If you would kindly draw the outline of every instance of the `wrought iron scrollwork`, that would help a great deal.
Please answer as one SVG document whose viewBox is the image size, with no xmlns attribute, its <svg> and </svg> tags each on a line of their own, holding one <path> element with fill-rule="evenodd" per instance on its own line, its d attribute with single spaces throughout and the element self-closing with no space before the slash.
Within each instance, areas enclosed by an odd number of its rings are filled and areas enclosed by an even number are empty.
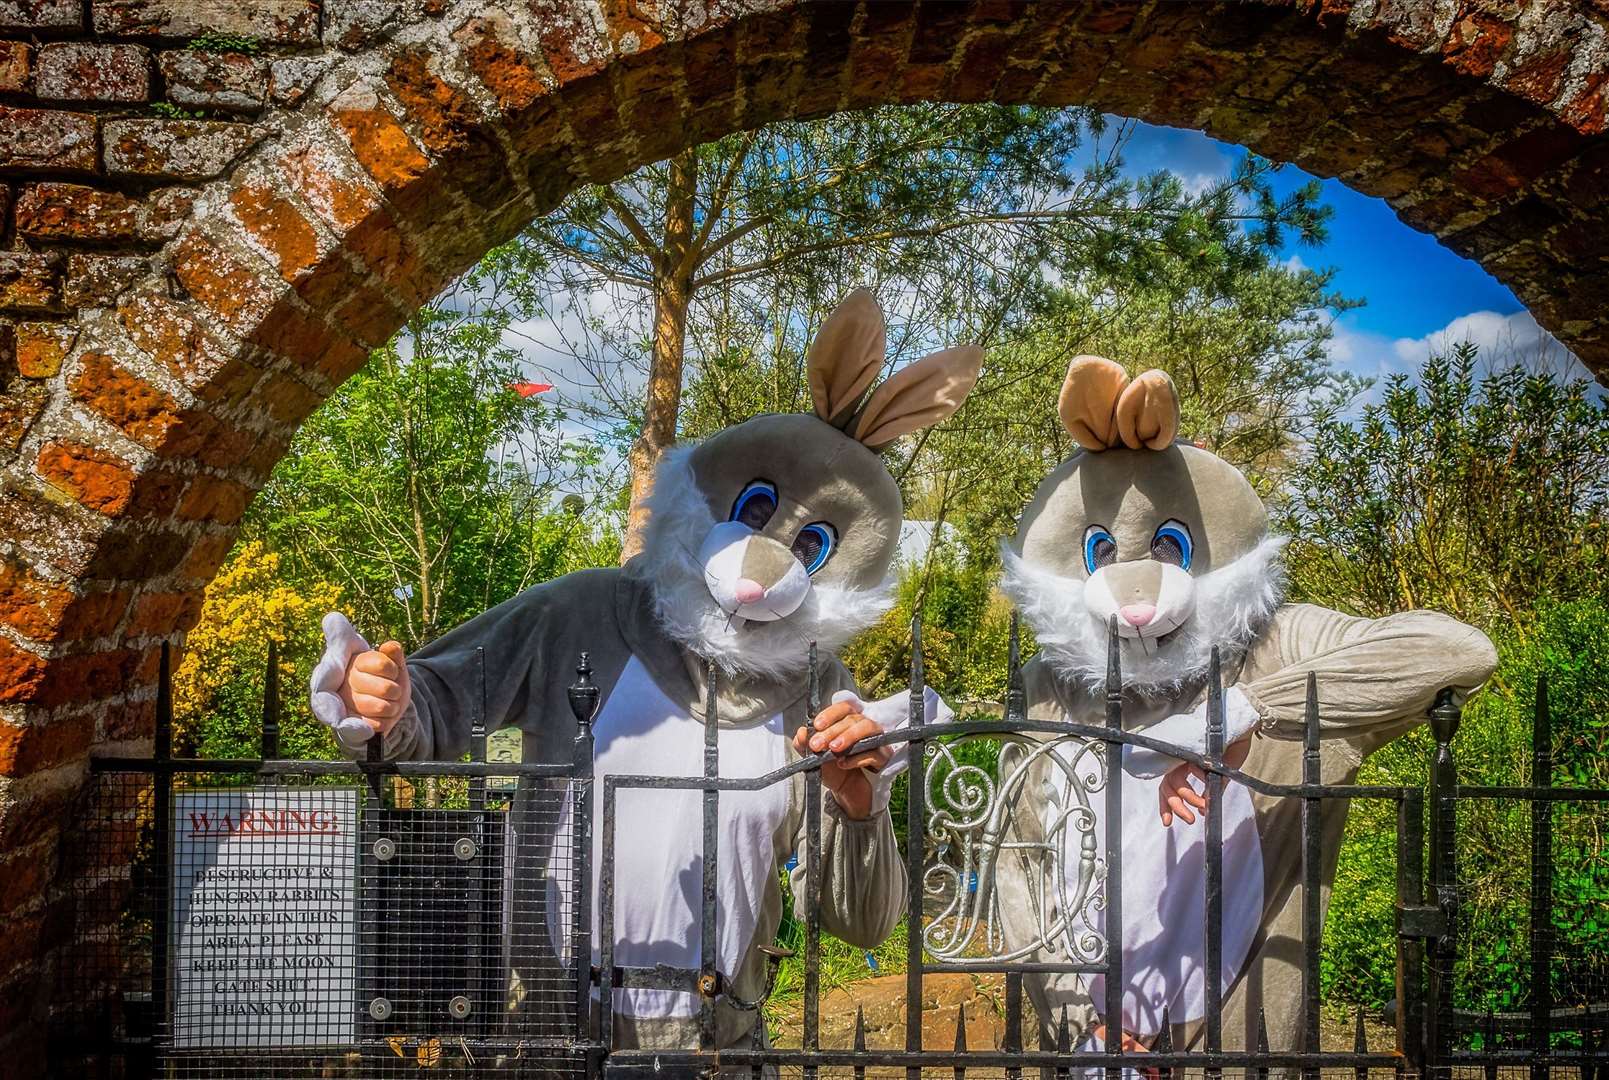
<svg viewBox="0 0 1609 1080">
<path fill-rule="evenodd" d="M 1104 905 L 1105 863 L 1098 852 L 1092 795 L 1105 789 L 1108 776 L 1105 743 L 1065 736 L 1044 741 L 1006 740 L 993 771 L 956 757 L 957 742 L 930 742 L 926 749 L 927 836 L 931 845 L 922 880 L 930 917 L 923 933 L 924 947 L 937 960 L 955 964 L 1014 961 L 1033 955 L 1071 963 L 1103 963 L 1107 948 L 1099 917 Z M 1026 897 L 1012 892 L 1008 902 L 1032 920 L 1030 937 L 1016 934 L 1017 946 L 1008 946 L 1002 920 L 999 874 L 1005 860 L 1014 860 L 1026 885 Z M 1030 784 L 1043 785 L 1044 809 L 1030 839 L 1012 821 L 1035 801 L 1022 799 Z"/>
</svg>

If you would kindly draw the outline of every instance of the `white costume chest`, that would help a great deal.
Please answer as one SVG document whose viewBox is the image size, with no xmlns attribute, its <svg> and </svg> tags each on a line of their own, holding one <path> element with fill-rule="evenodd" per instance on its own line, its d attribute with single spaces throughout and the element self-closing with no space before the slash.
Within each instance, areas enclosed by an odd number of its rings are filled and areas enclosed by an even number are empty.
<svg viewBox="0 0 1609 1080">
<path fill-rule="evenodd" d="M 626 967 L 670 966 L 696 970 L 701 954 L 702 832 L 702 791 L 620 788 L 616 796 L 614 856 L 615 965 Z M 594 963 L 603 927 L 598 914 L 603 844 L 602 778 L 612 775 L 702 776 L 705 725 L 682 711 L 665 696 L 635 656 L 628 663 L 594 723 L 596 781 L 593 788 L 592 913 Z M 733 974 L 750 948 L 767 889 L 776 888 L 779 831 L 787 818 L 792 785 L 784 781 L 753 792 L 721 792 L 719 803 L 716 957 L 722 974 Z M 780 715 L 742 727 L 719 728 L 719 774 L 727 779 L 759 776 L 786 765 L 788 752 Z M 615 1009 L 625 1016 L 695 1016 L 698 1000 L 690 993 L 660 990 L 615 990 Z M 559 835 L 570 833 L 567 819 Z"/>
<path fill-rule="evenodd" d="M 1160 776 L 1135 776 L 1125 769 L 1120 773 L 1123 786 L 1121 934 L 1124 990 L 1122 1027 L 1145 1038 L 1159 1032 L 1164 1013 L 1172 1023 L 1184 1023 L 1205 1016 L 1206 826 L 1202 810 L 1193 825 L 1176 819 L 1171 827 L 1162 826 L 1159 814 Z M 1222 861 L 1223 873 L 1222 990 L 1227 994 L 1247 958 L 1263 914 L 1263 862 L 1254 806 L 1247 788 L 1230 781 L 1224 785 Z M 1064 856 L 1070 894 L 1076 891 L 1079 833 L 1069 827 L 1064 836 Z M 1098 859 L 1106 859 L 1105 797 L 1103 790 L 1091 798 Z M 1092 976 L 1087 987 L 1097 1010 L 1105 1011 L 1105 977 Z"/>
</svg>

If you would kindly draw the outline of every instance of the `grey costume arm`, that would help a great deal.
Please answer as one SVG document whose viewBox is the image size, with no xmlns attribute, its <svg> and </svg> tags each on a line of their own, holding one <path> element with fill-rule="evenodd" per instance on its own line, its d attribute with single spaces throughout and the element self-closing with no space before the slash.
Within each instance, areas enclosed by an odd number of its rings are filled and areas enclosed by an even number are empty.
<svg viewBox="0 0 1609 1080">
<path fill-rule="evenodd" d="M 866 949 L 875 948 L 890 934 L 906 910 L 907 892 L 904 867 L 893 830 L 891 816 L 886 809 L 864 821 L 852 820 L 843 813 L 832 794 L 823 788 L 822 829 L 823 874 L 820 911 L 823 929 L 849 944 Z M 806 911 L 807 870 L 809 863 L 807 832 L 802 819 L 794 841 L 799 863 L 789 876 L 796 913 Z"/>
<path fill-rule="evenodd" d="M 547 614 L 549 586 L 538 585 L 464 623 L 424 647 L 406 661 L 411 683 L 411 705 L 384 740 L 383 753 L 387 760 L 455 760 L 468 751 L 471 719 L 479 705 L 476 648 L 484 648 L 486 688 L 486 731 L 493 732 L 526 712 L 530 697 L 530 678 L 542 652 L 541 641 Z"/>
<path fill-rule="evenodd" d="M 1308 673 L 1316 674 L 1321 724 L 1327 735 L 1352 737 L 1367 731 L 1422 721 L 1440 689 L 1450 687 L 1465 696 L 1483 683 L 1496 667 L 1496 651 L 1484 634 L 1445 615 L 1419 609 L 1371 621 L 1311 605 L 1291 605 L 1279 611 L 1267 639 L 1248 658 L 1246 681 L 1238 684 L 1261 716 L 1261 730 L 1279 739 L 1301 739 Z"/>
<path fill-rule="evenodd" d="M 823 868 L 820 912 L 824 930 L 857 947 L 872 949 L 885 939 L 905 912 L 907 893 L 904 865 L 897 844 L 889 811 L 885 807 L 863 822 L 851 819 L 843 813 L 833 795 L 823 787 L 821 829 Z M 806 869 L 810 861 L 805 816 L 801 813 L 793 848 L 799 862 L 790 877 L 795 912 L 806 911 Z M 821 690 L 824 701 L 841 688 L 858 692 L 846 667 L 833 659 L 823 665 Z"/>
</svg>

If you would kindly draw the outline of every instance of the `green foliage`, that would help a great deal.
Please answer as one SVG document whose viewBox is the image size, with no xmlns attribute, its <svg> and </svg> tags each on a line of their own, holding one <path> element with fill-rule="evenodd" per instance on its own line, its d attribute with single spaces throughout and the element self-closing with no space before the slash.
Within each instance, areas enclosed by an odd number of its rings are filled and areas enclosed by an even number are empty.
<svg viewBox="0 0 1609 1080">
<path fill-rule="evenodd" d="M 392 636 L 411 649 L 533 584 L 578 568 L 614 561 L 619 549 L 605 514 L 555 504 L 562 486 L 577 483 L 598 460 L 591 444 L 564 440 L 558 428 L 563 415 L 537 398 L 522 398 L 509 387 L 523 378 L 515 352 L 502 342 L 503 319 L 426 307 L 306 422 L 287 456 L 253 506 L 248 529 L 284 553 L 293 574 L 320 576 L 340 583 L 354 621 L 377 641 Z"/>
<path fill-rule="evenodd" d="M 210 31 L 190 39 L 185 47 L 191 50 L 220 53 L 241 53 L 251 55 L 260 52 L 261 44 L 256 38 L 219 32 Z"/>
<path fill-rule="evenodd" d="M 1467 344 L 1423 364 L 1416 384 L 1403 375 L 1389 380 L 1383 398 L 1350 423 L 1332 411 L 1319 420 L 1281 508 L 1282 526 L 1293 541 L 1287 555 L 1294 596 L 1371 616 L 1418 606 L 1443 610 L 1479 627 L 1513 624 L 1523 633 L 1531 610 L 1543 597 L 1609 596 L 1609 403 L 1590 395 L 1586 386 L 1512 366 L 1477 379 L 1477 350 Z"/>
<path fill-rule="evenodd" d="M 180 106 L 166 101 L 157 101 L 150 104 L 151 111 L 161 117 L 169 119 L 203 119 L 207 116 L 204 110 L 187 110 Z"/>
<path fill-rule="evenodd" d="M 896 692 L 908 682 L 911 653 L 911 623 L 914 612 L 921 611 L 926 683 L 958 707 L 971 700 L 1003 700 L 1011 610 L 994 589 L 994 571 L 989 565 L 968 563 L 955 547 L 938 543 L 923 566 L 907 569 L 900 578 L 895 605 L 881 621 L 853 639 L 840 655 L 864 693 L 877 698 Z"/>
<path fill-rule="evenodd" d="M 1596 597 L 1541 604 L 1528 634 L 1497 634 L 1501 665 L 1490 689 L 1470 701 L 1453 744 L 1461 784 L 1510 785 L 1530 783 L 1532 719 L 1537 681 L 1545 675 L 1549 688 L 1555 785 L 1602 787 L 1609 785 L 1609 758 L 1603 751 L 1609 715 L 1609 667 L 1602 658 L 1603 641 L 1609 640 L 1609 605 Z M 1530 805 L 1513 801 L 1482 800 L 1465 805 L 1459 821 L 1459 870 L 1463 893 L 1456 992 L 1460 1006 L 1506 1010 L 1526 1005 L 1529 974 Z M 1376 1007 L 1394 996 L 1395 812 L 1391 804 L 1373 801 L 1353 803 L 1326 925 L 1323 980 L 1328 999 Z M 1595 805 L 1560 803 L 1554 813 L 1554 992 L 1561 1004 L 1600 999 L 1609 975 L 1609 851 Z M 1433 744 L 1427 730 L 1420 729 L 1375 753 L 1365 764 L 1360 783 L 1424 785 Z"/>
<path fill-rule="evenodd" d="M 280 686 L 280 749 L 284 757 L 320 759 L 331 756 L 334 746 L 325 727 L 312 716 L 305 688 L 323 647 L 319 618 L 340 599 L 336 588 L 316 580 L 291 584 L 284 579 L 281 558 L 251 540 L 238 545 L 206 590 L 200 623 L 188 633 L 173 676 L 174 746 L 180 757 L 249 758 L 259 754 L 270 643 L 277 647 Z"/>
</svg>

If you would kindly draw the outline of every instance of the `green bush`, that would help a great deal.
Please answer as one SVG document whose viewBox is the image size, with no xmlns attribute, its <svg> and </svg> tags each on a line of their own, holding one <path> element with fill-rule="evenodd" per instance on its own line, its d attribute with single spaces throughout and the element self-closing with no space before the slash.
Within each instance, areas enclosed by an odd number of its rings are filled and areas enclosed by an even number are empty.
<svg viewBox="0 0 1609 1080">
<path fill-rule="evenodd" d="M 1555 785 L 1602 787 L 1609 783 L 1609 758 L 1602 752 L 1609 718 L 1609 669 L 1600 652 L 1609 637 L 1609 605 L 1595 598 L 1543 604 L 1529 628 L 1497 637 L 1501 664 L 1486 690 L 1469 702 L 1452 746 L 1462 785 L 1521 785 L 1531 783 L 1531 732 L 1537 682 L 1545 675 L 1549 689 Z M 1473 1008 L 1512 1009 L 1528 1002 L 1531 804 L 1508 800 L 1471 800 L 1460 806 L 1458 855 L 1463 904 L 1458 934 L 1457 1004 Z M 1378 1007 L 1394 996 L 1395 819 L 1394 804 L 1369 800 L 1352 805 L 1327 919 L 1322 974 L 1324 993 L 1331 1003 Z M 1604 999 L 1609 984 L 1609 847 L 1593 804 L 1562 804 L 1554 811 L 1553 993 L 1560 1004 Z M 1434 743 L 1423 727 L 1376 753 L 1363 765 L 1360 783 L 1423 785 Z"/>
</svg>

